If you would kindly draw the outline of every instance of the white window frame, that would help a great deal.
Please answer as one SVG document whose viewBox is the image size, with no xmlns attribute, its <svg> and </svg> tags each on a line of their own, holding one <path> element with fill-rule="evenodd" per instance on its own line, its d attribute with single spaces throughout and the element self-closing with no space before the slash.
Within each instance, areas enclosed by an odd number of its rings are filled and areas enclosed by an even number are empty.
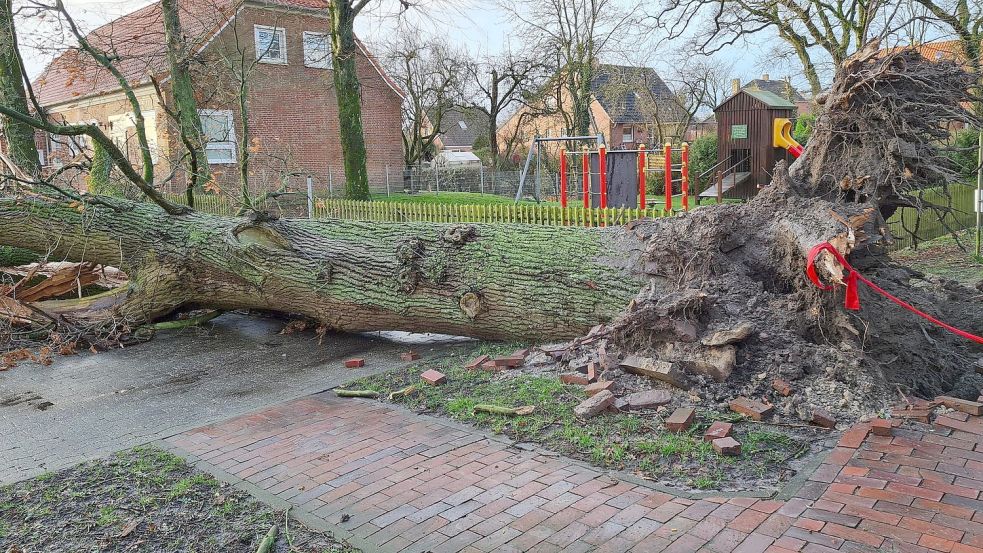
<svg viewBox="0 0 983 553">
<path fill-rule="evenodd" d="M 622 143 L 631 143 L 635 141 L 634 125 L 624 125 L 622 128 Z"/>
<path fill-rule="evenodd" d="M 228 165 L 237 163 L 237 145 L 235 135 L 235 129 L 233 117 L 233 112 L 230 110 L 198 109 L 199 118 L 204 116 L 211 117 L 219 117 L 224 116 L 228 122 L 228 133 L 227 140 L 223 141 L 207 141 L 205 147 L 209 165 Z M 224 152 L 228 151 L 228 156 L 216 159 L 212 159 L 211 154 L 214 152 Z"/>
<path fill-rule="evenodd" d="M 303 31 L 303 47 L 304 63 L 305 67 L 323 69 L 331 69 L 332 65 L 332 46 L 330 40 L 330 35 L 327 33 Z M 326 47 L 323 58 L 319 60 L 315 60 L 309 55 L 308 44 L 308 38 L 320 37 L 323 40 Z"/>
<path fill-rule="evenodd" d="M 281 27 L 277 27 L 260 25 L 254 25 L 254 44 L 256 57 L 259 62 L 263 63 L 283 65 L 287 65 L 287 45 L 285 29 Z M 261 48 L 260 43 L 260 32 L 267 31 L 272 33 L 273 39 L 279 42 L 281 56 L 276 58 L 270 57 L 268 52 L 269 48 Z"/>
</svg>

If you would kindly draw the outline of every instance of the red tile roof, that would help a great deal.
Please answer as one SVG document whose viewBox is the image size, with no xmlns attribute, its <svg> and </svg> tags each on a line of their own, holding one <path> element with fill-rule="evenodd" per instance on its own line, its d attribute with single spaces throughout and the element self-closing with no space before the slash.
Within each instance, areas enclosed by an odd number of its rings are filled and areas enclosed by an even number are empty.
<svg viewBox="0 0 983 553">
<path fill-rule="evenodd" d="M 167 66 L 162 13 L 159 1 L 111 21 L 88 34 L 86 39 L 95 47 L 109 51 L 119 56 L 116 65 L 130 86 L 150 83 L 150 76 L 164 76 L 167 71 Z M 42 105 L 49 106 L 82 98 L 116 91 L 121 88 L 116 78 L 89 56 L 71 48 L 55 58 L 32 84 Z M 185 35 L 192 38 L 199 48 L 216 34 L 242 4 L 236 0 L 181 0 L 180 14 Z M 306 9 L 324 9 L 328 0 L 264 0 L 261 4 Z"/>
</svg>

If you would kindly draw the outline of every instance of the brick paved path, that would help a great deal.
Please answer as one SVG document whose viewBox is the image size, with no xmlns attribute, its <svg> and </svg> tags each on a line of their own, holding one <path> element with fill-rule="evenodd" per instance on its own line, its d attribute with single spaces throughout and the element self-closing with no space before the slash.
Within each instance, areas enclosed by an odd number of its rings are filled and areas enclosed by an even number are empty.
<svg viewBox="0 0 983 553">
<path fill-rule="evenodd" d="M 231 475 L 277 496 L 367 551 L 624 551 L 816 553 L 850 551 L 983 553 L 983 445 L 983 421 L 973 416 L 940 417 L 934 426 L 895 428 L 893 437 L 868 436 L 864 424 L 845 433 L 836 448 L 805 484 L 784 501 L 741 498 L 685 499 L 613 478 L 605 473 L 558 457 L 512 448 L 507 441 L 371 401 L 338 399 L 322 394 L 172 437 L 167 446 L 185 453 L 216 474 Z"/>
</svg>

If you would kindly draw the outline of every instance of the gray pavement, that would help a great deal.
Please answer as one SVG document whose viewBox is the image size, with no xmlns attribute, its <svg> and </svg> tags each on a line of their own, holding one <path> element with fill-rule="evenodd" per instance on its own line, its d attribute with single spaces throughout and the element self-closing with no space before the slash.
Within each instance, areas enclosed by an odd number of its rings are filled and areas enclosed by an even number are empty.
<svg viewBox="0 0 983 553">
<path fill-rule="evenodd" d="M 25 363 L 0 374 L 0 483 L 9 483 L 65 467 L 294 398 L 332 388 L 350 380 L 401 365 L 398 354 L 412 348 L 427 357 L 461 347 L 460 341 L 444 337 L 383 333 L 372 335 L 327 335 L 321 345 L 311 332 L 279 335 L 284 322 L 227 313 L 205 328 L 162 333 L 148 343 L 109 352 L 56 358 L 51 367 Z M 345 369 L 343 359 L 364 356 L 367 365 L 360 369 Z"/>
</svg>

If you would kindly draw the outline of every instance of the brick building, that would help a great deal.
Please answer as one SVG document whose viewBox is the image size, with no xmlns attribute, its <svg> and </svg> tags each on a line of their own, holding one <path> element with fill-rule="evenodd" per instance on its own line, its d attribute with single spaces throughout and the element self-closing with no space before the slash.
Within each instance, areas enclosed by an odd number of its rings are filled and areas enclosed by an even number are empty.
<svg viewBox="0 0 983 553">
<path fill-rule="evenodd" d="M 676 140 L 685 131 L 684 116 L 670 89 L 652 68 L 600 64 L 595 72 L 591 85 L 591 134 L 601 134 L 608 148 L 636 148 L 639 144 L 654 145 L 669 139 Z M 527 148 L 535 136 L 562 136 L 566 134 L 564 112 L 569 113 L 573 108 L 563 86 L 556 87 L 560 79 L 552 79 L 540 94 L 543 105 L 521 108 L 499 128 L 499 142 L 504 145 L 513 141 Z M 557 92 L 544 90 L 553 86 Z"/>
<path fill-rule="evenodd" d="M 294 188 L 301 188 L 308 175 L 313 177 L 319 189 L 326 189 L 330 178 L 336 190 L 341 190 L 344 178 L 337 103 L 333 88 L 326 0 L 183 0 L 180 5 L 182 22 L 192 58 L 191 65 L 212 175 L 222 189 L 236 186 L 241 145 L 251 154 L 249 185 L 254 191 L 276 189 L 285 180 Z M 117 65 L 140 103 L 158 180 L 170 191 L 183 190 L 186 182 L 179 161 L 183 152 L 177 127 L 164 108 L 171 104 L 162 15 L 158 2 L 112 21 L 89 34 L 89 41 L 119 57 Z M 142 156 L 135 135 L 133 110 L 117 80 L 87 55 L 71 49 L 54 59 L 33 85 L 50 118 L 70 123 L 97 122 L 137 166 Z M 362 111 L 370 183 L 384 188 L 387 169 L 397 175 L 402 169 L 401 111 L 402 93 L 363 44 L 359 43 L 358 69 L 362 90 Z M 47 165 L 58 166 L 88 145 L 56 137 L 45 137 L 42 150 Z M 245 144 L 239 100 L 240 83 L 247 83 L 249 141 Z"/>
</svg>

